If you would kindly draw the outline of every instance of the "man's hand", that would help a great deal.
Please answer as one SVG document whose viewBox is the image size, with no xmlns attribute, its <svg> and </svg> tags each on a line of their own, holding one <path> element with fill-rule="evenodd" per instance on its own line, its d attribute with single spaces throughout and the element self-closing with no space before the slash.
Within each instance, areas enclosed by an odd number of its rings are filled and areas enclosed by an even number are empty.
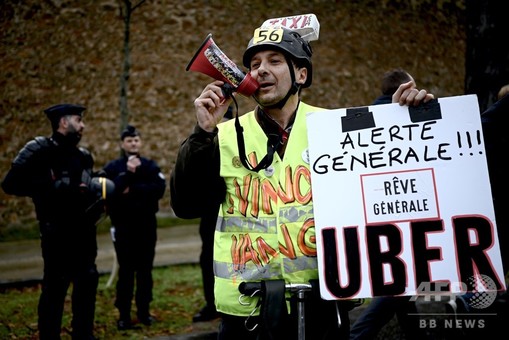
<svg viewBox="0 0 509 340">
<path fill-rule="evenodd" d="M 221 81 L 214 81 L 206 86 L 198 98 L 195 99 L 194 103 L 197 121 L 200 127 L 207 132 L 213 132 L 217 125 L 222 119 L 233 99 L 231 98 L 225 98 L 221 89 L 221 85 L 225 83 Z"/>
<path fill-rule="evenodd" d="M 127 170 L 130 172 L 135 173 L 138 166 L 139 167 L 141 165 L 141 161 L 138 156 L 134 155 L 132 155 L 128 157 L 127 166 Z M 125 194 L 129 193 L 129 186 L 127 186 L 123 192 L 123 194 Z"/>
<path fill-rule="evenodd" d="M 141 164 L 140 158 L 135 155 L 132 155 L 128 157 L 127 166 L 127 170 L 134 173 L 136 172 L 136 168 L 140 166 Z"/>
<path fill-rule="evenodd" d="M 401 84 L 393 95 L 392 98 L 392 102 L 395 103 L 397 102 L 401 105 L 416 106 L 422 103 L 426 103 L 432 99 L 434 99 L 434 95 L 429 93 L 423 89 L 420 90 L 416 89 L 413 81 L 409 81 L 409 82 Z"/>
</svg>

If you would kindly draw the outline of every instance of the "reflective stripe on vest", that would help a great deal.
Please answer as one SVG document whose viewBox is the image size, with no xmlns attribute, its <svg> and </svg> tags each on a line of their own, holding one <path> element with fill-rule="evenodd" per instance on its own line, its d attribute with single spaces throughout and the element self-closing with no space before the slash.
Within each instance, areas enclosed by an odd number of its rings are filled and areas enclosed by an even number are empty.
<svg viewBox="0 0 509 340">
<path fill-rule="evenodd" d="M 248 170 L 243 167 L 238 156 L 236 133 L 233 119 L 219 125 L 220 161 L 220 172 L 225 181 L 227 190 L 226 198 L 221 207 L 214 240 L 214 261 L 216 306 L 219 311 L 233 315 L 246 316 L 250 314 L 256 305 L 256 299 L 243 299 L 252 305 L 245 306 L 240 304 L 238 287 L 241 282 L 275 279 L 284 279 L 289 283 L 302 283 L 318 277 L 310 174 L 307 147 L 306 113 L 324 109 L 310 106 L 301 102 L 296 117 L 286 148 L 284 160 L 276 153 L 270 171 L 261 170 L 257 173 Z M 247 156 L 253 166 L 267 153 L 267 137 L 256 120 L 254 110 L 238 118 L 243 128 Z"/>
</svg>

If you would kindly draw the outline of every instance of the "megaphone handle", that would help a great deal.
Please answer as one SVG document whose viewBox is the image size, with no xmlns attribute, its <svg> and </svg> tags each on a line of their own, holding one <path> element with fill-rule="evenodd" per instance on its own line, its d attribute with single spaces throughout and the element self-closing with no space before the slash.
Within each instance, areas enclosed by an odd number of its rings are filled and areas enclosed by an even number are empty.
<svg viewBox="0 0 509 340">
<path fill-rule="evenodd" d="M 235 92 L 236 88 L 232 85 L 228 83 L 224 83 L 221 87 L 222 92 L 226 100 L 227 99 L 231 97 L 233 92 Z"/>
</svg>

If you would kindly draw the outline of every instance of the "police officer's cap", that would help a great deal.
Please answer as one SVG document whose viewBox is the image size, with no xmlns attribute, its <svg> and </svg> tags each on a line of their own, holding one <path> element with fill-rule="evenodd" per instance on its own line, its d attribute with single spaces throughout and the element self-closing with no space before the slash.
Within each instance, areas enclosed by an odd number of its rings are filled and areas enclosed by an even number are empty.
<svg viewBox="0 0 509 340">
<path fill-rule="evenodd" d="M 141 135 L 139 131 L 133 126 L 131 125 L 127 125 L 125 129 L 121 132 L 121 136 L 120 136 L 122 141 L 127 137 L 132 137 L 139 136 Z"/>
<path fill-rule="evenodd" d="M 76 115 L 81 116 L 86 109 L 84 106 L 73 104 L 58 104 L 48 108 L 44 110 L 44 112 L 50 120 L 50 121 L 54 121 L 59 119 L 63 116 L 70 115 Z"/>
</svg>

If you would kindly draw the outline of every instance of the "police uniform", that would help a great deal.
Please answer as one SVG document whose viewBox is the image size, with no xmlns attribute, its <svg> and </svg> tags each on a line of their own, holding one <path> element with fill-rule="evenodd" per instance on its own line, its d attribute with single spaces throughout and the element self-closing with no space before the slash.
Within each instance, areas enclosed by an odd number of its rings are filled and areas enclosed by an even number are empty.
<svg viewBox="0 0 509 340">
<path fill-rule="evenodd" d="M 165 178 L 156 162 L 144 157 L 140 157 L 141 164 L 134 173 L 128 171 L 127 166 L 128 156 L 124 156 L 110 162 L 103 169 L 107 177 L 115 183 L 116 192 L 108 208 L 108 212 L 115 230 L 114 235 L 114 243 L 119 267 L 115 305 L 119 311 L 120 317 L 118 324 L 118 329 L 127 329 L 131 327 L 131 305 L 136 284 L 135 300 L 137 309 L 137 315 L 140 322 L 149 325 L 152 321 L 149 311 L 149 305 L 153 298 L 152 293 L 153 284 L 152 273 L 157 235 L 157 226 L 156 213 L 159 209 L 158 202 L 163 196 L 166 186 Z M 121 134 L 122 141 L 126 136 L 135 136 L 139 134 L 135 127 L 129 126 Z M 124 194 L 125 188 L 129 188 L 128 192 Z"/>
<path fill-rule="evenodd" d="M 72 298 L 72 319 L 73 339 L 92 339 L 98 274 L 95 263 L 97 253 L 96 232 L 96 221 L 103 210 L 96 192 L 90 190 L 90 180 L 94 175 L 92 169 L 94 163 L 89 151 L 76 147 L 80 137 L 72 133 L 65 136 L 55 130 L 61 117 L 67 115 L 81 115 L 85 108 L 79 105 L 63 104 L 49 107 L 45 112 L 55 128 L 51 138 L 37 137 L 21 148 L 1 186 L 7 194 L 32 197 L 40 227 L 41 246 L 44 263 L 44 272 L 41 293 L 38 308 L 38 322 L 40 339 L 60 339 L 61 324 L 66 294 L 71 282 L 73 283 Z"/>
</svg>

